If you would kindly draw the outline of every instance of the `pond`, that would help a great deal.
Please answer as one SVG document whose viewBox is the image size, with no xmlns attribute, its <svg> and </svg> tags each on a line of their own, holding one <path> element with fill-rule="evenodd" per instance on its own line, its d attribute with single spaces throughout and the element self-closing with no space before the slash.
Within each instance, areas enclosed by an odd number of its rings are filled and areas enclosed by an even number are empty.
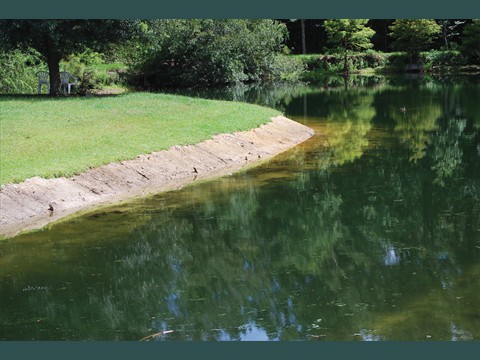
<svg viewBox="0 0 480 360">
<path fill-rule="evenodd" d="M 224 89 L 196 95 L 255 102 L 278 108 L 291 118 L 316 129 L 315 137 L 257 167 L 230 176 L 114 206 L 56 224 L 42 230 L 0 242 L 0 340 L 8 340 L 210 340 L 214 341 L 249 340 L 367 341 L 372 340 L 480 340 L 480 82 L 478 78 L 369 78 L 353 78 L 338 87 L 289 85 Z"/>
</svg>

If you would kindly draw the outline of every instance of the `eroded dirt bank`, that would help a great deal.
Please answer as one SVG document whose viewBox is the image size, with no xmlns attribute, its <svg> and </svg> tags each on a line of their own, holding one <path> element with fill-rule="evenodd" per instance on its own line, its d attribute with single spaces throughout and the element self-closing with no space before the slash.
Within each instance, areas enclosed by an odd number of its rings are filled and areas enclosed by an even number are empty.
<svg viewBox="0 0 480 360">
<path fill-rule="evenodd" d="M 23 231 L 37 229 L 68 215 L 84 210 L 138 196 L 143 196 L 164 191 L 178 189 L 187 184 L 196 181 L 228 174 L 253 163 L 268 159 L 310 138 L 314 134 L 312 129 L 281 116 L 273 118 L 271 122 L 249 131 L 218 135 L 197 145 L 176 146 L 164 151 L 139 156 L 135 159 L 106 165 L 69 178 L 46 179 L 35 177 L 18 184 L 3 185 L 0 189 L 0 237 L 11 237 Z"/>
</svg>

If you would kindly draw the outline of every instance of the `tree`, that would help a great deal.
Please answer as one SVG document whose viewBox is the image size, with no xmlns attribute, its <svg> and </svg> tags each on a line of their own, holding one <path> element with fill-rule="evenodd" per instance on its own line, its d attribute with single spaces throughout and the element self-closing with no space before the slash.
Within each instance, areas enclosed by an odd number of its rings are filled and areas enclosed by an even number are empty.
<svg viewBox="0 0 480 360">
<path fill-rule="evenodd" d="M 60 61 L 70 54 L 83 51 L 88 47 L 98 51 L 104 50 L 114 43 L 122 41 L 130 37 L 135 32 L 140 21 L 136 20 L 0 20 L 0 46 L 10 49 L 20 47 L 25 48 L 30 47 L 36 49 L 44 58 L 48 66 L 50 78 L 50 95 L 57 95 L 60 89 L 59 68 Z"/>
<path fill-rule="evenodd" d="M 461 32 L 459 28 L 460 26 L 464 25 L 466 21 L 464 20 L 443 19 L 441 20 L 436 20 L 441 27 L 442 31 L 442 39 L 446 50 L 451 50 L 451 40 L 459 36 Z"/>
<path fill-rule="evenodd" d="M 470 24 L 466 25 L 462 34 L 462 49 L 464 53 L 471 62 L 474 63 L 480 64 L 480 50 L 479 46 L 480 42 L 480 19 L 476 19 Z"/>
<path fill-rule="evenodd" d="M 437 24 L 435 20 L 421 19 L 397 19 L 390 27 L 390 35 L 394 40 L 393 45 L 392 43 L 393 48 L 399 51 L 405 51 L 410 57 L 410 61 L 412 62 L 417 59 L 420 52 L 427 49 L 433 41 L 441 32 L 441 26 Z"/>
<path fill-rule="evenodd" d="M 371 28 L 375 31 L 375 35 L 372 38 L 372 42 L 374 45 L 374 49 L 377 49 L 387 53 L 390 44 L 390 40 L 388 34 L 389 30 L 389 26 L 393 23 L 394 19 L 370 19 L 368 23 Z"/>
<path fill-rule="evenodd" d="M 337 45 L 342 49 L 344 57 L 344 67 L 343 72 L 348 73 L 348 51 L 353 50 L 357 51 L 372 48 L 373 46 L 370 40 L 376 32 L 367 26 L 368 19 L 337 19 L 335 20 L 326 20 L 324 26 L 330 43 Z"/>
<path fill-rule="evenodd" d="M 301 19 L 301 25 L 302 43 L 302 54 L 306 54 L 307 53 L 306 48 L 306 44 L 305 27 L 305 20 L 303 19 Z"/>
<path fill-rule="evenodd" d="M 143 88 L 147 89 L 147 73 L 146 69 L 150 68 L 156 64 L 151 64 L 152 59 L 154 59 L 157 52 L 161 49 L 160 44 L 162 43 L 164 34 L 160 28 L 161 24 L 161 20 L 150 20 L 141 23 L 137 34 L 132 38 L 116 47 L 116 53 L 120 60 L 128 66 L 131 77 L 136 78 L 142 77 Z"/>
<path fill-rule="evenodd" d="M 259 81 L 273 76 L 278 58 L 284 48 L 284 41 L 287 35 L 286 25 L 275 20 L 263 19 L 162 19 L 155 22 L 155 26 L 150 28 L 156 33 L 155 38 L 157 43 L 144 63 L 138 66 L 139 70 L 144 72 L 150 86 L 157 87 L 188 87 L 202 85 L 215 85 L 245 82 Z"/>
</svg>

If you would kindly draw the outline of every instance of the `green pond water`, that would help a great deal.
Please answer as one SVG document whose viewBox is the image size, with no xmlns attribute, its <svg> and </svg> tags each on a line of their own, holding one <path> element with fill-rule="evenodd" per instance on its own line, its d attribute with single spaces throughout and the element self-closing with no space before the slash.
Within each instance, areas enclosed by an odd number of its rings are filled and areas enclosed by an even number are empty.
<svg viewBox="0 0 480 360">
<path fill-rule="evenodd" d="M 320 341 L 412 340 L 431 341 L 480 340 L 480 79 L 462 77 L 436 80 L 400 78 L 358 78 L 338 87 L 287 85 L 225 89 L 197 95 L 255 102 L 278 108 L 288 116 L 315 129 L 316 136 L 252 170 L 104 209 L 41 230 L 0 242 L 0 340 L 139 340 L 154 334 L 167 333 L 149 338 L 161 341 L 182 340 L 297 340 Z"/>
</svg>

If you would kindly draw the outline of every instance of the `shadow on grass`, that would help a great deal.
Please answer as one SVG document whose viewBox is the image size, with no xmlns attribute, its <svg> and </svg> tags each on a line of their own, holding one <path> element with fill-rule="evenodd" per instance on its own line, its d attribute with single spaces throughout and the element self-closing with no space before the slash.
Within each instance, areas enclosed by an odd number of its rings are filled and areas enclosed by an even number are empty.
<svg viewBox="0 0 480 360">
<path fill-rule="evenodd" d="M 65 95 L 59 94 L 60 95 L 39 94 L 0 94 L 0 100 L 17 99 L 47 100 L 56 100 L 60 101 L 72 99 L 77 99 L 82 98 L 80 99 L 96 98 L 119 97 L 127 94 L 132 92 L 127 91 L 119 93 L 103 93 L 83 95 L 75 94 Z"/>
</svg>

